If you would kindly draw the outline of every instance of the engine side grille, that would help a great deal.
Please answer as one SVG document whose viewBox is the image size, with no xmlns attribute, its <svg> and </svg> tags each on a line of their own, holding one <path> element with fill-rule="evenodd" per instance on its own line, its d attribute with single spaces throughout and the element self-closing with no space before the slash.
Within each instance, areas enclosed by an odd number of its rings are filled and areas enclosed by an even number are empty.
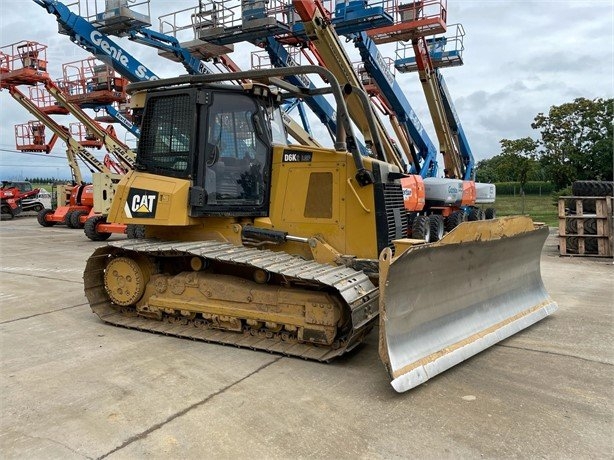
<svg viewBox="0 0 614 460">
<path fill-rule="evenodd" d="M 407 233 L 407 223 L 406 212 L 404 205 L 402 189 L 400 184 L 390 183 L 375 184 L 376 219 L 378 246 L 378 252 L 380 252 L 386 247 L 390 247 L 394 252 L 393 240 L 406 237 Z"/>
</svg>

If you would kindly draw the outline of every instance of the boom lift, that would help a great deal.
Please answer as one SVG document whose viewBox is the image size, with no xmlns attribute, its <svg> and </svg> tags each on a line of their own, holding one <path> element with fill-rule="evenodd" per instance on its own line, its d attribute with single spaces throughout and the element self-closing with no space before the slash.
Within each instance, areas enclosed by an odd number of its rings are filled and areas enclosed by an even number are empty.
<svg viewBox="0 0 614 460">
<path fill-rule="evenodd" d="M 67 204 L 59 206 L 56 210 L 45 209 L 40 212 L 38 218 L 40 225 L 47 226 L 62 223 L 77 228 L 83 226 L 83 222 L 94 208 L 93 189 L 91 185 L 85 185 L 78 163 L 80 159 L 94 172 L 100 173 L 106 178 L 116 180 L 109 167 L 115 165 L 115 161 L 107 157 L 104 163 L 100 161 L 86 149 L 72 134 L 69 128 L 64 127 L 51 118 L 50 113 L 75 113 L 74 107 L 66 101 L 65 97 L 52 81 L 47 71 L 46 46 L 32 41 L 24 41 L 3 47 L 2 53 L 8 64 L 0 75 L 0 89 L 7 89 L 11 96 L 40 122 L 27 124 L 25 128 L 16 127 L 17 148 L 26 151 L 39 151 L 48 153 L 58 139 L 64 140 L 67 147 L 66 154 L 75 185 L 67 194 Z M 38 89 L 32 93 L 39 95 L 43 94 L 52 96 L 55 103 L 51 104 L 52 98 L 43 97 L 37 101 L 45 103 L 41 108 L 17 88 L 21 85 L 28 85 Z M 89 122 L 86 128 L 97 130 L 95 134 L 101 138 L 102 128 L 88 119 L 87 115 L 79 109 L 80 118 Z M 110 193 L 106 198 L 99 198 L 96 211 L 107 211 L 111 197 Z M 52 130 L 54 134 L 50 142 L 46 141 L 43 125 Z M 108 144 L 116 148 L 116 144 L 111 136 L 106 136 Z M 56 104 L 61 106 L 62 110 L 56 109 Z M 123 156 L 127 153 L 120 151 Z M 65 195 L 60 191 L 59 196 Z"/>
<path fill-rule="evenodd" d="M 68 100 L 78 105 L 82 108 L 90 108 L 97 112 L 104 110 L 107 116 L 104 120 L 111 123 L 118 122 L 129 132 L 137 138 L 140 136 L 140 130 L 136 124 L 131 121 L 131 115 L 127 112 L 128 102 L 125 90 L 128 80 L 122 77 L 111 67 L 92 57 L 62 65 L 63 77 L 60 88 L 68 95 Z M 94 121 L 101 121 L 101 117 L 97 117 Z M 120 110 L 122 106 L 124 110 Z"/>
<path fill-rule="evenodd" d="M 349 351 L 363 340 L 380 316 L 380 354 L 397 391 L 405 391 L 548 315 L 557 308 L 544 290 L 539 271 L 540 249 L 548 233 L 546 228 L 535 229 L 529 218 L 517 217 L 494 221 L 464 222 L 437 243 L 421 244 L 404 238 L 406 218 L 400 169 L 396 164 L 359 155 L 342 88 L 329 70 L 315 66 L 239 72 L 231 78 L 253 80 L 243 85 L 229 84 L 229 75 L 198 75 L 130 85 L 129 91 L 145 92 L 145 107 L 136 167 L 120 181 L 109 215 L 114 222 L 145 225 L 146 240 L 118 242 L 97 249 L 89 259 L 84 273 L 85 293 L 94 312 L 105 322 L 122 326 L 325 361 Z M 338 127 L 334 150 L 286 144 L 278 106 L 287 98 L 309 97 L 309 91 L 282 80 L 289 74 L 317 74 L 330 85 L 311 93 L 334 95 Z M 464 295 L 468 275 L 475 281 L 469 294 Z M 374 118 L 368 105 L 363 106 L 365 118 Z M 376 131 L 375 120 L 365 124 Z"/>
<path fill-rule="evenodd" d="M 466 211 L 462 214 L 457 211 L 448 220 L 456 224 L 467 214 L 469 220 L 480 220 L 486 217 L 485 212 L 474 205 L 484 203 L 493 203 L 495 199 L 495 186 L 491 184 L 479 184 L 475 182 L 474 157 L 455 109 L 440 68 L 462 65 L 462 58 L 464 30 L 458 23 L 455 27 L 456 33 L 450 36 L 435 36 L 427 40 L 420 31 L 415 31 L 411 43 L 414 57 L 407 57 L 409 45 L 398 45 L 396 66 L 399 71 L 417 71 L 431 114 L 444 159 L 446 177 L 463 180 L 463 198 L 461 203 Z M 494 218 L 495 212 L 493 208 L 487 208 L 488 218 Z"/>
<path fill-rule="evenodd" d="M 126 226 L 106 222 L 106 212 L 114 190 L 114 184 L 117 180 L 117 173 L 123 174 L 134 167 L 135 156 L 134 152 L 118 139 L 112 127 L 104 129 L 87 115 L 77 102 L 72 102 L 66 93 L 49 78 L 43 82 L 47 90 L 59 104 L 67 109 L 69 113 L 79 120 L 87 131 L 88 140 L 100 140 L 113 159 L 107 158 L 106 164 L 97 171 L 105 174 L 101 176 L 94 176 L 94 184 L 91 190 L 97 194 L 93 202 L 99 201 L 105 204 L 99 209 L 92 208 L 90 213 L 80 212 L 78 217 L 72 217 L 78 214 L 72 213 L 70 222 L 77 228 L 84 228 L 85 233 L 88 238 L 95 241 L 105 240 L 113 233 L 126 233 Z M 113 165 L 114 175 L 107 165 Z"/>
<path fill-rule="evenodd" d="M 59 139 L 66 143 L 66 155 L 75 185 L 64 190 L 58 191 L 58 203 L 61 203 L 61 196 L 67 195 L 66 204 L 58 206 L 55 210 L 49 209 L 44 209 L 39 212 L 38 220 L 41 225 L 46 227 L 58 224 L 65 224 L 71 228 L 83 228 L 84 221 L 94 209 L 94 193 L 92 185 L 85 184 L 78 162 L 80 160 L 87 164 L 92 172 L 101 173 L 106 177 L 112 177 L 111 171 L 107 165 L 113 163 L 106 160 L 106 164 L 100 161 L 85 148 L 81 144 L 71 133 L 69 128 L 60 125 L 48 115 L 43 112 L 14 85 L 5 87 L 17 102 L 39 120 L 39 123 L 28 123 L 30 130 L 17 129 L 17 133 L 21 133 L 24 141 L 20 146 L 18 136 L 18 149 L 25 151 L 36 151 L 49 152 L 55 142 Z M 103 212 L 110 207 L 110 197 L 103 203 L 98 200 L 96 212 Z M 43 126 L 47 127 L 54 133 L 51 142 L 46 142 Z M 28 137 L 29 142 L 24 142 L 28 134 L 33 137 Z M 98 211 L 98 207 L 103 208 Z"/>
</svg>

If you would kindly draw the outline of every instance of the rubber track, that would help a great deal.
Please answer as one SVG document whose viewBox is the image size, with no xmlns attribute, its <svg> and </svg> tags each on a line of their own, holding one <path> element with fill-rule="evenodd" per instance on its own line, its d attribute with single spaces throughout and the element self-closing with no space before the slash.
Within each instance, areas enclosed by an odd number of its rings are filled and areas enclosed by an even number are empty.
<svg viewBox="0 0 614 460">
<path fill-rule="evenodd" d="M 217 242 L 159 242 L 155 240 L 129 240 L 110 244 L 96 250 L 87 262 L 84 277 L 85 294 L 93 311 L 105 322 L 129 328 L 204 341 L 254 349 L 319 361 L 327 361 L 350 350 L 360 343 L 373 326 L 378 313 L 379 291 L 364 273 L 347 267 L 321 264 L 284 253 L 239 246 Z M 338 349 L 294 342 L 286 342 L 245 333 L 229 332 L 213 329 L 197 328 L 192 323 L 184 324 L 154 320 L 140 317 L 113 304 L 104 289 L 103 274 L 110 255 L 130 251 L 155 257 L 168 256 L 197 256 L 226 263 L 259 268 L 281 275 L 290 282 L 315 288 L 327 287 L 336 290 L 351 311 L 353 318 L 361 318 L 360 322 L 354 319 L 354 330 Z"/>
</svg>

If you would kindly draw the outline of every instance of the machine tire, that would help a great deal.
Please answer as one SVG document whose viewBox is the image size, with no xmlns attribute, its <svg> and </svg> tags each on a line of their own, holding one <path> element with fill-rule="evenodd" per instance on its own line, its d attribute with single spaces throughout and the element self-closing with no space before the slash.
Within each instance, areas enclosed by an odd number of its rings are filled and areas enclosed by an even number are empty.
<svg viewBox="0 0 614 460">
<path fill-rule="evenodd" d="M 64 219 L 63 224 L 66 225 L 67 228 L 72 228 L 70 229 L 76 228 L 72 226 L 72 216 L 75 211 L 68 211 L 65 216 Z"/>
<path fill-rule="evenodd" d="M 429 225 L 430 229 L 429 242 L 434 242 L 439 241 L 443 237 L 444 231 L 444 219 L 442 215 L 434 214 L 429 216 Z"/>
<path fill-rule="evenodd" d="M 411 232 L 412 227 L 415 220 L 417 216 L 417 214 L 413 213 L 407 213 L 407 226 L 408 232 Z"/>
<path fill-rule="evenodd" d="M 128 240 L 129 239 L 141 239 L 145 238 L 145 228 L 143 225 L 129 224 L 127 226 L 126 232 Z"/>
<path fill-rule="evenodd" d="M 14 216 L 9 206 L 8 205 L 5 205 L 1 206 L 1 212 L 0 210 L 1 218 L 2 220 L 13 219 Z"/>
<path fill-rule="evenodd" d="M 575 181 L 572 185 L 572 192 L 574 196 L 581 197 L 589 196 L 592 197 L 599 197 L 614 196 L 614 181 L 606 181 L 586 180 L 584 181 Z M 595 200 L 590 199 L 582 200 L 583 213 L 596 213 Z M 575 206 L 575 202 L 573 202 L 573 206 L 570 206 L 571 211 L 576 211 Z"/>
<path fill-rule="evenodd" d="M 594 218 L 589 218 L 584 221 L 584 234 L 591 235 L 596 235 L 597 233 L 597 220 Z"/>
<path fill-rule="evenodd" d="M 55 212 L 51 209 L 46 208 L 40 211 L 37 215 L 37 220 L 40 225 L 44 227 L 49 227 L 53 226 L 57 223 L 55 222 L 46 220 L 46 216 L 54 213 Z"/>
<path fill-rule="evenodd" d="M 80 221 L 81 216 L 83 216 L 89 214 L 87 211 L 74 211 L 70 213 L 70 224 L 71 228 L 77 229 L 81 229 L 84 228 L 84 223 L 83 225 Z"/>
<path fill-rule="evenodd" d="M 588 180 L 584 181 L 575 181 L 572 185 L 572 192 L 574 196 L 592 196 L 596 197 L 609 196 L 614 196 L 614 182 L 610 181 L 605 181 Z"/>
<path fill-rule="evenodd" d="M 98 224 L 106 220 L 105 216 L 101 215 L 95 215 L 86 220 L 84 227 L 84 233 L 90 240 L 95 241 L 104 241 L 108 239 L 111 235 L 111 233 L 102 232 L 98 232 L 97 229 Z"/>
<path fill-rule="evenodd" d="M 598 252 L 598 238 L 594 237 L 588 237 L 590 238 L 585 238 L 585 253 L 590 254 L 597 254 Z"/>
<path fill-rule="evenodd" d="M 485 219 L 490 220 L 495 219 L 496 217 L 496 209 L 494 208 L 486 208 L 485 213 Z"/>
<path fill-rule="evenodd" d="M 566 252 L 569 254 L 577 254 L 578 252 L 578 237 L 574 236 L 572 236 L 566 238 Z"/>
<path fill-rule="evenodd" d="M 595 200 L 591 199 L 583 199 L 582 202 L 583 214 L 590 213 L 595 213 L 596 209 Z"/>
<path fill-rule="evenodd" d="M 566 220 L 565 226 L 565 230 L 566 234 L 573 234 L 571 235 L 577 234 L 577 219 L 573 219 L 571 218 Z"/>
<path fill-rule="evenodd" d="M 484 220 L 485 218 L 485 214 L 483 210 L 479 208 L 475 207 L 472 207 L 469 211 L 468 215 L 468 219 L 469 221 L 473 221 Z"/>
<path fill-rule="evenodd" d="M 44 209 L 43 205 L 39 203 L 33 206 L 32 211 L 37 212 L 39 212 Z"/>
<path fill-rule="evenodd" d="M 428 216 L 417 216 L 412 226 L 412 238 L 417 239 L 423 239 L 428 242 L 430 239 L 430 224 Z"/>
<path fill-rule="evenodd" d="M 444 227 L 446 232 L 450 232 L 459 225 L 466 220 L 466 216 L 464 212 L 459 210 L 460 211 L 455 211 L 445 218 Z"/>
</svg>

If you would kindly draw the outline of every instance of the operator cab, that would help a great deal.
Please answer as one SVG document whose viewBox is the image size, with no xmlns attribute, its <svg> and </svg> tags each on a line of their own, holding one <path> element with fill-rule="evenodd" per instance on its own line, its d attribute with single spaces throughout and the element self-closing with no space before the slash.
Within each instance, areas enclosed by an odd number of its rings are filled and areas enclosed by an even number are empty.
<svg viewBox="0 0 614 460">
<path fill-rule="evenodd" d="M 141 135 L 137 157 L 137 169 L 148 173 L 191 180 L 190 199 L 190 216 L 195 217 L 210 215 L 239 216 L 266 216 L 268 211 L 272 150 L 272 144 L 287 145 L 287 138 L 278 103 L 267 86 L 254 84 L 249 86 L 209 85 L 191 86 L 178 89 L 150 91 L 147 95 Z"/>
</svg>

